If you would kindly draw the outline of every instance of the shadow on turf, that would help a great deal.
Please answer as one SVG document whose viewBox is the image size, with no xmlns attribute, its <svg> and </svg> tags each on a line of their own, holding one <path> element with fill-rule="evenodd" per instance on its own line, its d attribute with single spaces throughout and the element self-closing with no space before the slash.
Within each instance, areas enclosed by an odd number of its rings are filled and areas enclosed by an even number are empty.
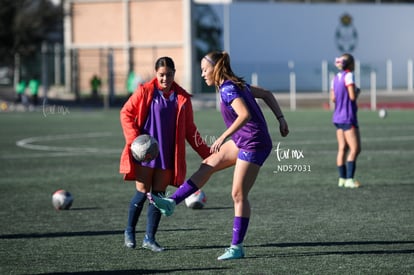
<svg viewBox="0 0 414 275">
<path fill-rule="evenodd" d="M 340 251 L 320 251 L 310 252 L 294 252 L 274 254 L 255 256 L 249 256 L 245 258 L 275 258 L 280 257 L 284 258 L 305 257 L 327 256 L 334 255 L 383 255 L 406 254 L 414 254 L 414 250 L 408 249 L 401 250 L 362 250 Z"/>
<path fill-rule="evenodd" d="M 385 245 L 406 244 L 414 244 L 414 241 L 349 241 L 347 242 L 312 242 L 290 243 L 278 243 L 270 244 L 256 245 L 256 247 L 306 247 L 327 246 L 338 246 L 359 245 Z"/>
<path fill-rule="evenodd" d="M 207 211 L 214 210 L 221 210 L 230 209 L 234 209 L 234 207 L 232 206 L 228 206 L 230 207 L 205 207 L 199 210 Z M 197 210 L 199 209 L 195 209 L 193 210 Z"/>
<path fill-rule="evenodd" d="M 57 275 L 68 274 L 79 274 L 94 275 L 94 274 L 98 275 L 127 274 L 125 275 L 140 274 L 159 274 L 177 272 L 183 272 L 188 271 L 192 272 L 203 271 L 208 271 L 217 274 L 217 272 L 222 272 L 228 268 L 192 268 L 190 269 L 178 269 L 156 270 L 158 269 L 152 270 L 143 269 L 131 270 L 124 270 L 102 271 L 88 271 L 70 272 L 66 272 L 40 273 L 36 275 L 57 274 Z"/>
<path fill-rule="evenodd" d="M 18 234 L 10 234 L 0 235 L 0 239 L 10 239 L 43 238 L 47 238 L 66 237 L 89 236 L 115 235 L 123 235 L 125 230 L 114 230 L 112 231 L 88 231 L 68 232 L 64 232 L 44 233 L 40 233 Z M 198 228 L 192 228 L 190 229 L 186 228 L 184 229 L 174 229 L 158 230 L 161 231 L 171 232 L 184 231 L 200 231 L 206 229 Z M 137 231 L 137 233 L 139 232 L 141 231 Z"/>
<path fill-rule="evenodd" d="M 78 207 L 77 208 L 75 207 L 72 208 L 68 211 L 81 211 L 92 210 L 96 210 L 101 208 L 98 207 L 82 207 L 84 208 Z"/>
<path fill-rule="evenodd" d="M 405 254 L 414 254 L 414 249 L 388 249 L 386 250 L 378 248 L 377 250 L 360 250 L 338 251 L 326 251 L 304 252 L 294 252 L 275 254 L 267 256 L 254 256 L 248 258 L 278 257 L 305 257 L 314 256 L 337 255 L 365 255 L 369 254 L 380 255 Z M 353 241 L 349 242 L 315 242 L 293 243 L 278 243 L 272 244 L 254 245 L 251 247 L 279 247 L 283 248 L 294 247 L 327 247 L 336 246 L 340 247 L 351 246 L 379 245 L 395 245 L 414 244 L 414 241 Z"/>
<path fill-rule="evenodd" d="M 287 243 L 266 244 L 260 245 L 247 245 L 244 247 L 277 247 L 281 248 L 298 247 L 327 247 L 336 246 L 340 247 L 353 246 L 376 245 L 401 245 L 414 244 L 414 241 L 356 241 L 352 242 L 329 242 Z M 383 250 L 377 249 L 379 250 L 365 250 L 343 251 L 328 251 L 306 252 L 291 252 L 287 253 L 273 254 L 257 256 L 249 256 L 245 258 L 260 258 L 283 257 L 290 257 L 313 256 L 333 255 L 372 254 L 414 254 L 414 249 L 403 249 Z M 215 249 L 224 248 L 228 246 L 185 246 L 178 248 L 170 248 L 167 250 L 177 250 L 200 249 Z"/>
</svg>

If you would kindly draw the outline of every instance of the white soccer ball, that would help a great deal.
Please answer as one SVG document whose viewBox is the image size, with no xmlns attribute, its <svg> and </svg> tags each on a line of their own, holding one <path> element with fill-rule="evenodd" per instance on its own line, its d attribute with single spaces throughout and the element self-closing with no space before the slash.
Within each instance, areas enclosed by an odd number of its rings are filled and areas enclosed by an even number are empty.
<svg viewBox="0 0 414 275">
<path fill-rule="evenodd" d="M 55 209 L 58 210 L 69 210 L 72 205 L 74 199 L 70 192 L 67 191 L 62 189 L 59 189 L 52 194 L 52 203 Z"/>
<path fill-rule="evenodd" d="M 378 116 L 381 118 L 386 118 L 387 114 L 387 111 L 384 109 L 380 109 L 378 112 Z"/>
<path fill-rule="evenodd" d="M 207 197 L 205 193 L 200 189 L 185 199 L 185 203 L 188 208 L 197 209 L 203 209 L 207 202 Z"/>
<path fill-rule="evenodd" d="M 132 142 L 131 147 L 131 151 L 134 158 L 136 160 L 140 162 L 148 162 L 154 159 L 158 156 L 159 152 L 159 148 L 157 140 L 151 136 L 146 134 L 141 134 L 143 135 L 140 135 Z"/>
</svg>

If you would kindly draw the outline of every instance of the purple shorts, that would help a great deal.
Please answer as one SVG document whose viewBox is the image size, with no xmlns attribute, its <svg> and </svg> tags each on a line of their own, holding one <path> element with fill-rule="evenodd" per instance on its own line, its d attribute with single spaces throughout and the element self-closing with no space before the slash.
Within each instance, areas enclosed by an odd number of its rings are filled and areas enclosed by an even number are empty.
<svg viewBox="0 0 414 275">
<path fill-rule="evenodd" d="M 345 131 L 349 130 L 353 128 L 358 128 L 358 125 L 349 124 L 345 124 L 335 123 L 334 124 L 337 129 L 340 129 Z"/>
<path fill-rule="evenodd" d="M 271 152 L 271 147 L 269 150 L 265 150 L 250 152 L 252 151 L 247 151 L 240 149 L 238 155 L 238 159 L 243 160 L 248 162 L 253 163 L 257 165 L 262 166 L 264 162 L 270 154 Z"/>
</svg>

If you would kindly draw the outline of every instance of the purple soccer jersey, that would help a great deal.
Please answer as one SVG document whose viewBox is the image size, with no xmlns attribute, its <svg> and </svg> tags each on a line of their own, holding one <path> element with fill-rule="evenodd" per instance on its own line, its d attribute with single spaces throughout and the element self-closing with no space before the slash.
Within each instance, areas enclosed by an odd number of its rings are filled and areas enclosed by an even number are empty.
<svg viewBox="0 0 414 275">
<path fill-rule="evenodd" d="M 176 130 L 175 130 L 177 110 L 177 98 L 175 93 L 172 93 L 168 99 L 164 98 L 161 91 L 154 91 L 154 97 L 152 101 L 146 121 L 142 132 L 151 135 L 158 141 L 159 147 L 159 153 L 158 157 L 151 161 L 146 163 L 140 163 L 144 166 L 153 168 L 170 169 L 174 169 L 174 159 L 175 137 Z"/>
<path fill-rule="evenodd" d="M 354 85 L 354 80 L 352 72 L 344 71 L 337 74 L 334 79 L 332 88 L 334 92 L 335 98 L 335 108 L 333 113 L 332 122 L 338 124 L 350 124 L 356 126 L 358 125 L 357 116 L 357 106 L 356 101 L 351 101 L 348 93 L 347 86 Z"/>
<path fill-rule="evenodd" d="M 251 118 L 245 125 L 232 135 L 232 140 L 236 143 L 237 147 L 246 151 L 252 151 L 267 150 L 272 147 L 272 143 L 264 116 L 261 110 L 252 94 L 248 85 L 247 84 L 245 90 L 241 90 L 232 82 L 227 79 L 219 88 L 221 103 L 221 111 L 226 127 L 228 127 L 234 122 L 237 117 L 237 115 L 231 105 L 232 101 L 236 98 L 242 98 L 250 111 Z"/>
</svg>

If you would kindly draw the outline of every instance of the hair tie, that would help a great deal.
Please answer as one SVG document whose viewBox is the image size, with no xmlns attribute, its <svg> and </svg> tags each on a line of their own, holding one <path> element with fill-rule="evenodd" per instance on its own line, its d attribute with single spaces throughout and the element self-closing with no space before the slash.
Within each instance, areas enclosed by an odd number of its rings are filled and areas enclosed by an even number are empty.
<svg viewBox="0 0 414 275">
<path fill-rule="evenodd" d="M 204 57 L 211 65 L 215 66 L 215 62 L 210 58 L 208 56 L 204 56 Z"/>
</svg>

